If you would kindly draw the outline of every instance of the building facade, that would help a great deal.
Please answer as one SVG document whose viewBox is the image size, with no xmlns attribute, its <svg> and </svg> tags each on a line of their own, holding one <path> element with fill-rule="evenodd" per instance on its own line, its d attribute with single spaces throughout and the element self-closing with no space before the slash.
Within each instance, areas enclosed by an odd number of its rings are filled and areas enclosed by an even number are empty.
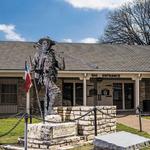
<svg viewBox="0 0 150 150">
<path fill-rule="evenodd" d="M 66 69 L 63 71 L 59 71 L 57 85 L 61 88 L 62 93 L 55 102 L 55 106 L 83 106 L 104 105 L 106 106 L 113 105 L 117 106 L 117 111 L 135 111 L 138 105 L 139 106 L 143 107 L 144 101 L 150 100 L 150 46 L 139 46 L 117 45 L 86 44 L 61 43 L 54 46 L 57 53 L 65 57 Z M 33 47 L 33 43 L 25 42 L 0 42 L 0 113 L 15 113 L 23 111 L 26 109 L 26 96 L 24 88 L 24 62 L 29 56 L 33 56 L 36 51 Z M 33 86 L 30 92 L 31 107 L 38 110 L 36 97 Z"/>
</svg>

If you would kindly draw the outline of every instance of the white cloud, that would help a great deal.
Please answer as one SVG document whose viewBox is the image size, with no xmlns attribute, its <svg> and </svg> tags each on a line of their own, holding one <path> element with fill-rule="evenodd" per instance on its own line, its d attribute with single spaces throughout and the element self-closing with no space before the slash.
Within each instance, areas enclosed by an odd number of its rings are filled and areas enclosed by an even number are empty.
<svg viewBox="0 0 150 150">
<path fill-rule="evenodd" d="M 83 39 L 79 42 L 82 43 L 97 43 L 98 41 L 98 39 L 90 37 Z"/>
<path fill-rule="evenodd" d="M 72 5 L 73 7 L 78 8 L 92 9 L 99 10 L 107 8 L 111 9 L 114 8 L 120 7 L 122 4 L 127 3 L 133 1 L 131 0 L 63 0 L 66 2 Z"/>
<path fill-rule="evenodd" d="M 68 38 L 69 39 L 63 39 L 63 42 L 72 43 L 73 42 L 72 39 Z"/>
<path fill-rule="evenodd" d="M 12 25 L 0 24 L 0 32 L 3 32 L 5 35 L 6 40 L 17 41 L 25 41 L 25 38 L 24 38 L 19 34 L 15 32 L 15 25 Z"/>
</svg>

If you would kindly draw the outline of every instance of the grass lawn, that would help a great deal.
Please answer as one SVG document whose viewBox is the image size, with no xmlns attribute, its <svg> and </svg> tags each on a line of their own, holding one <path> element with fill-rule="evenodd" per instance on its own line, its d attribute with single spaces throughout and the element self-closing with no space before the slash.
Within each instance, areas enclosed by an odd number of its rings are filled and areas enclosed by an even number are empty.
<svg viewBox="0 0 150 150">
<path fill-rule="evenodd" d="M 128 132 L 142 136 L 146 138 L 150 138 L 150 134 L 149 134 L 145 132 L 141 132 L 136 129 L 132 128 L 122 124 L 117 124 L 117 131 L 124 131 Z M 142 150 L 150 150 L 150 147 L 144 147 L 146 148 L 142 148 Z"/>
<path fill-rule="evenodd" d="M 16 144 L 17 142 L 17 140 L 19 136 L 23 136 L 24 134 L 24 119 L 22 119 L 22 120 L 16 129 L 15 129 L 10 133 L 8 135 L 1 137 L 0 138 L 0 144 Z M 5 133 L 9 130 L 15 125 L 18 120 L 19 119 L 13 118 L 9 119 L 0 119 L 0 136 Z M 37 120 L 33 119 L 33 122 L 38 122 Z"/>
<path fill-rule="evenodd" d="M 143 116 L 144 119 L 150 119 L 150 116 Z"/>
<path fill-rule="evenodd" d="M 138 130 L 127 126 L 122 124 L 117 124 L 117 131 L 125 131 L 135 134 L 142 136 L 146 138 L 150 138 L 150 134 L 149 134 L 145 132 L 141 132 Z"/>
<path fill-rule="evenodd" d="M 24 119 L 23 119 L 15 130 L 12 131 L 9 135 L 2 137 L 0 137 L 0 144 L 16 144 L 17 142 L 17 140 L 19 136 L 23 136 L 24 132 Z M 0 135 L 1 135 L 6 132 L 10 129 L 11 129 L 13 125 L 17 122 L 17 119 L 16 118 L 12 118 L 10 119 L 0 119 Z M 144 137 L 149 138 L 150 138 L 150 134 L 149 134 L 145 132 L 140 132 L 137 130 L 126 126 L 122 124 L 117 124 L 117 131 L 126 131 L 132 133 L 137 134 Z M 93 149 L 93 145 L 88 145 L 86 146 L 85 146 L 73 149 L 74 150 L 91 150 Z M 141 150 L 150 150 L 150 146 L 149 148 L 145 148 Z M 33 120 L 34 123 L 40 122 L 34 119 Z"/>
</svg>

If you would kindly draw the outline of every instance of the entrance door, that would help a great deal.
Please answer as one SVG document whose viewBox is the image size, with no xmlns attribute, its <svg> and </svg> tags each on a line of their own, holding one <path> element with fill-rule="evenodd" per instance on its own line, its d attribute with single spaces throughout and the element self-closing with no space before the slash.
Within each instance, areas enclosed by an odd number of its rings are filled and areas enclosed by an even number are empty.
<svg viewBox="0 0 150 150">
<path fill-rule="evenodd" d="M 73 83 L 64 83 L 63 86 L 63 106 L 73 106 Z"/>
<path fill-rule="evenodd" d="M 117 109 L 123 109 L 123 102 L 122 89 L 122 83 L 114 83 L 113 86 L 113 105 L 116 105 L 117 107 Z"/>
<path fill-rule="evenodd" d="M 134 107 L 134 84 L 132 83 L 125 83 L 124 86 L 125 100 L 125 109 L 133 109 Z"/>
</svg>

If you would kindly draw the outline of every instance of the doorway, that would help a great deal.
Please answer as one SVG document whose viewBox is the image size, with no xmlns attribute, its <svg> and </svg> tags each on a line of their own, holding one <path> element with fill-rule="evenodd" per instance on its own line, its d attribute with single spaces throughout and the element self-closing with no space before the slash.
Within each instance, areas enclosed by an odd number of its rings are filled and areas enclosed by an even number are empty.
<svg viewBox="0 0 150 150">
<path fill-rule="evenodd" d="M 124 91 L 125 95 L 124 93 L 125 97 L 125 109 L 134 109 L 134 84 L 132 83 L 125 83 L 124 86 Z"/>
<path fill-rule="evenodd" d="M 116 105 L 117 109 L 123 110 L 134 109 L 134 83 L 113 83 L 113 105 Z"/>
<path fill-rule="evenodd" d="M 63 86 L 63 106 L 73 106 L 73 84 L 71 83 L 64 83 Z"/>
</svg>

